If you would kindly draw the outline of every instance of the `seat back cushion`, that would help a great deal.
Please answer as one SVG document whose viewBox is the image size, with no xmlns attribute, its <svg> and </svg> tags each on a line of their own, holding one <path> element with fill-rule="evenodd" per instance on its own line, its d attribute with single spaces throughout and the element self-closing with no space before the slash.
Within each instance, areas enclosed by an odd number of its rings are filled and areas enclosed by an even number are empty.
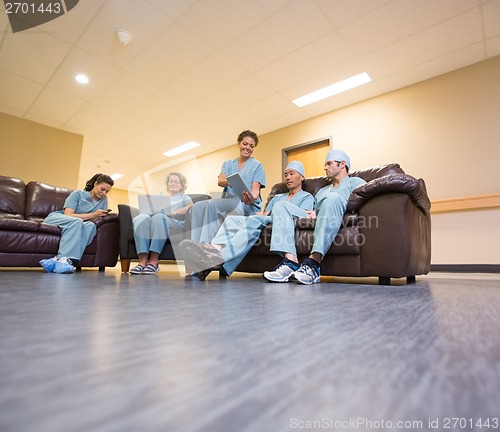
<svg viewBox="0 0 500 432">
<path fill-rule="evenodd" d="M 368 182 L 375 179 L 388 175 L 395 174 L 405 174 L 404 170 L 396 163 L 392 163 L 383 165 L 363 170 L 355 171 L 349 174 L 352 177 L 359 177 Z"/>
<path fill-rule="evenodd" d="M 41 221 L 50 213 L 57 210 L 62 210 L 66 199 L 72 191 L 71 189 L 56 187 L 40 182 L 29 182 L 26 187 L 26 219 L 37 221 Z"/>
<path fill-rule="evenodd" d="M 24 219 L 25 209 L 25 183 L 21 180 L 16 178 L 4 176 L 0 176 L 0 219 Z"/>
</svg>

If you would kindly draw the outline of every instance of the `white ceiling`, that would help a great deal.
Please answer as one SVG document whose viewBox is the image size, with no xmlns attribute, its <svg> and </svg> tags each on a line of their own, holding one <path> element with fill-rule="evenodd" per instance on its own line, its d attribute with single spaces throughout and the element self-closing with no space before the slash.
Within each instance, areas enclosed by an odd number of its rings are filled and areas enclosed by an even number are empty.
<svg viewBox="0 0 500 432">
<path fill-rule="evenodd" d="M 65 15 L 41 26 L 13 34 L 5 13 L 0 14 L 0 111 L 84 136 L 80 176 L 83 181 L 99 170 L 109 173 L 121 172 L 126 176 L 115 184 L 124 190 L 140 174 L 168 161 L 163 152 L 191 140 L 197 141 L 203 145 L 189 154 L 201 155 L 232 144 L 241 130 L 249 128 L 261 134 L 475 63 L 500 54 L 500 0 L 80 0 L 79 4 Z M 363 71 L 368 72 L 374 82 L 304 108 L 297 108 L 290 100 Z M 115 37 L 116 29 L 125 29 L 134 35 L 128 46 L 120 46 Z M 78 72 L 87 74 L 91 81 L 87 86 L 78 85 L 73 78 Z"/>
</svg>

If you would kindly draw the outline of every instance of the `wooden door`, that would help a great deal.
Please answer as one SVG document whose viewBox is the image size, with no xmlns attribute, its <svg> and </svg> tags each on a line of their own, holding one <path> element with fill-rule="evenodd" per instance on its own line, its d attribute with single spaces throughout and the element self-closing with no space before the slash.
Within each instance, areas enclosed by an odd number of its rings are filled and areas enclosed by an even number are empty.
<svg viewBox="0 0 500 432">
<path fill-rule="evenodd" d="M 284 169 L 289 162 L 295 160 L 299 161 L 304 165 L 306 177 L 310 177 L 325 176 L 324 168 L 325 160 L 327 154 L 330 149 L 330 138 L 326 138 L 320 140 L 284 149 L 283 152 L 283 167 Z"/>
</svg>

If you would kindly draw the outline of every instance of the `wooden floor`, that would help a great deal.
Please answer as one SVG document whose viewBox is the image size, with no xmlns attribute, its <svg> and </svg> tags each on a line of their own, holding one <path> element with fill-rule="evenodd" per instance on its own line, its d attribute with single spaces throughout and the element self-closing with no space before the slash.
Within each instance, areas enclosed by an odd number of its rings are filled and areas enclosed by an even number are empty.
<svg viewBox="0 0 500 432">
<path fill-rule="evenodd" d="M 475 426 L 477 422 L 500 417 L 500 275 L 452 275 L 434 274 L 418 278 L 414 285 L 378 286 L 375 280 L 325 279 L 325 283 L 312 286 L 270 284 L 257 275 L 238 274 L 224 281 L 213 275 L 205 282 L 185 280 L 174 269 L 163 268 L 158 276 L 128 276 L 113 268 L 103 273 L 91 270 L 71 275 L 47 274 L 40 270 L 0 269 L 0 432 L 125 432 L 129 431 L 196 432 L 275 432 L 295 430 L 500 430 Z M 452 417 L 460 419 L 463 428 Z"/>
</svg>

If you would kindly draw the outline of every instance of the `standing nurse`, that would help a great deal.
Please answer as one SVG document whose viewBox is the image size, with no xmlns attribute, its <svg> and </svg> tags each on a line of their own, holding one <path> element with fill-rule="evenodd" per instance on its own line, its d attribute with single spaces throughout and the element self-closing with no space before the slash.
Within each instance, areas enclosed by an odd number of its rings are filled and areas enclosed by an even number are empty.
<svg viewBox="0 0 500 432">
<path fill-rule="evenodd" d="M 75 261 L 80 260 L 86 247 L 91 243 L 97 232 L 94 221 L 101 217 L 105 216 L 109 213 L 107 195 L 114 184 L 113 178 L 103 174 L 95 174 L 86 184 L 84 190 L 73 191 L 66 200 L 62 210 L 52 212 L 45 218 L 44 223 L 60 227 L 62 231 L 57 255 L 53 258 L 41 260 L 40 264 L 47 272 L 62 273 L 73 273 Z"/>
<path fill-rule="evenodd" d="M 223 163 L 218 179 L 218 185 L 223 188 L 222 198 L 199 201 L 192 206 L 191 223 L 192 228 L 191 239 L 196 242 L 210 242 L 216 234 L 225 216 L 229 214 L 249 216 L 261 210 L 261 202 L 260 189 L 264 187 L 266 182 L 265 173 L 262 163 L 251 157 L 259 141 L 257 134 L 249 130 L 244 130 L 238 137 L 239 157 L 233 160 L 228 160 Z M 244 192 L 242 201 L 232 189 L 226 178 L 238 171 L 251 193 Z"/>
</svg>

